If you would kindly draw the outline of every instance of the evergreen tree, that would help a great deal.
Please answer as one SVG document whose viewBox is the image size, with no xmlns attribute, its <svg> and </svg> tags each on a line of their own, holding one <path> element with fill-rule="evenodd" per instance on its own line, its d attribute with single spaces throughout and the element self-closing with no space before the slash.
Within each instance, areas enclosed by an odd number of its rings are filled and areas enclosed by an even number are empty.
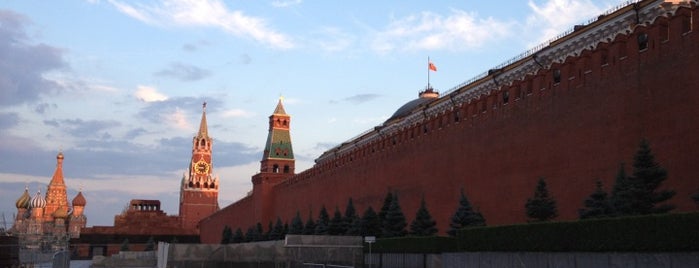
<svg viewBox="0 0 699 268">
<path fill-rule="evenodd" d="M 265 241 L 266 239 L 266 237 L 265 233 L 263 229 L 263 226 L 259 221 L 256 225 L 255 236 L 256 234 L 254 242 L 255 241 Z"/>
<path fill-rule="evenodd" d="M 319 214 L 319 217 L 316 223 L 314 235 L 326 235 L 330 234 L 328 229 L 330 220 L 326 209 L 323 205 Z"/>
<path fill-rule="evenodd" d="M 255 227 L 256 226 L 252 226 L 247 229 L 244 239 L 245 242 L 251 242 L 258 241 L 258 237 L 257 230 Z"/>
<path fill-rule="evenodd" d="M 631 195 L 632 190 L 631 189 L 632 185 L 625 171 L 624 163 L 622 162 L 620 166 L 615 179 L 615 183 L 612 189 L 610 198 L 610 202 L 614 215 L 627 215 L 631 214 L 632 208 L 631 204 L 632 200 Z"/>
<path fill-rule="evenodd" d="M 670 204 L 658 204 L 668 200 L 674 196 L 675 192 L 671 190 L 658 190 L 661 184 L 667 177 L 667 171 L 663 168 L 654 160 L 654 156 L 651 151 L 650 146 L 647 140 L 643 139 L 640 144 L 634 159 L 632 176 L 630 179 L 632 183 L 639 186 L 633 188 L 639 190 L 632 195 L 636 198 L 635 209 L 638 214 L 644 214 L 667 213 L 676 207 Z"/>
<path fill-rule="evenodd" d="M 153 235 L 152 237 L 151 235 L 147 241 L 146 246 L 144 250 L 145 251 L 151 251 L 155 250 L 155 243 Z"/>
<path fill-rule="evenodd" d="M 238 227 L 235 232 L 232 241 L 232 243 L 241 243 L 245 242 L 245 238 L 241 228 L 239 227 Z"/>
<path fill-rule="evenodd" d="M 345 235 L 350 236 L 361 236 L 362 234 L 362 222 L 361 218 L 357 217 L 355 217 L 346 232 Z"/>
<path fill-rule="evenodd" d="M 297 235 L 303 234 L 304 226 L 303 222 L 301 218 L 300 213 L 301 212 L 297 211 L 296 215 L 292 220 L 292 222 L 288 232 L 289 234 L 293 234 Z"/>
<path fill-rule="evenodd" d="M 311 235 L 315 234 L 316 223 L 315 222 L 312 216 L 312 213 L 309 213 L 309 216 L 304 227 L 303 234 L 306 235 Z"/>
<path fill-rule="evenodd" d="M 607 192 L 604 191 L 602 182 L 598 179 L 596 182 L 596 188 L 594 192 L 584 201 L 585 208 L 579 210 L 579 215 L 580 219 L 607 217 L 612 216 L 613 212 L 610 202 L 607 197 Z"/>
<path fill-rule="evenodd" d="M 129 241 L 128 238 L 125 238 L 122 243 L 120 247 L 120 251 L 129 251 L 130 249 Z"/>
<path fill-rule="evenodd" d="M 343 228 L 346 230 L 344 234 L 350 235 L 350 231 L 351 229 L 353 233 L 359 231 L 355 228 L 352 227 L 355 222 L 359 223 L 359 221 L 357 221 L 359 218 L 354 207 L 352 198 L 349 198 L 348 203 L 345 210 L 343 221 L 344 223 Z M 357 224 L 358 228 L 359 224 Z"/>
<path fill-rule="evenodd" d="M 233 233 L 231 227 L 230 227 L 227 225 L 225 225 L 223 231 L 222 230 L 222 235 L 221 244 L 227 244 L 231 243 L 231 241 Z"/>
<path fill-rule="evenodd" d="M 343 235 L 346 233 L 346 229 L 348 229 L 344 227 L 344 220 L 342 216 L 342 213 L 340 212 L 338 207 L 336 207 L 333 217 L 330 221 L 328 227 L 328 234 L 331 235 Z"/>
<path fill-rule="evenodd" d="M 431 236 L 437 233 L 436 223 L 431 216 L 429 212 L 426 207 L 426 203 L 423 195 L 419 209 L 417 210 L 415 218 L 412 222 L 410 226 L 410 231 L 411 235 L 420 236 Z"/>
<path fill-rule="evenodd" d="M 389 190 L 385 198 L 382 206 L 380 212 L 379 210 L 378 216 L 380 220 L 381 224 L 382 222 L 382 225 L 386 218 L 386 216 L 390 208 L 391 203 L 393 200 L 393 193 Z"/>
<path fill-rule="evenodd" d="M 274 225 L 272 221 L 270 221 L 268 225 L 267 233 L 266 231 L 263 236 L 264 237 L 262 241 L 265 241 L 274 240 L 270 238 L 274 230 Z"/>
<path fill-rule="evenodd" d="M 558 216 L 557 211 L 556 204 L 555 200 L 551 197 L 548 191 L 546 183 L 544 178 L 540 178 L 537 184 L 537 186 L 533 197 L 528 199 L 525 206 L 527 215 L 531 220 L 536 221 L 548 221 Z"/>
<path fill-rule="evenodd" d="M 284 231 L 284 226 L 280 218 L 278 217 L 267 238 L 269 240 L 279 240 L 283 239 Z"/>
<path fill-rule="evenodd" d="M 289 232 L 289 226 L 288 222 L 284 222 L 282 236 L 282 238 L 286 238 L 285 237 Z"/>
<path fill-rule="evenodd" d="M 387 238 L 394 237 L 401 237 L 406 235 L 407 231 L 405 229 L 407 225 L 405 217 L 399 204 L 398 197 L 396 194 L 393 194 L 391 203 L 387 212 L 386 213 L 385 219 L 382 225 L 382 232 L 381 237 Z"/>
<path fill-rule="evenodd" d="M 363 236 L 381 236 L 381 222 L 377 214 L 370 205 L 364 212 L 360 222 L 361 226 L 360 233 Z"/>
<path fill-rule="evenodd" d="M 473 208 L 465 194 L 463 189 L 461 189 L 461 196 L 459 201 L 459 205 L 453 216 L 451 218 L 450 225 L 449 223 L 450 228 L 447 233 L 451 236 L 456 236 L 458 230 L 469 227 L 478 226 L 485 226 L 485 220 L 480 212 L 477 211 Z"/>
</svg>

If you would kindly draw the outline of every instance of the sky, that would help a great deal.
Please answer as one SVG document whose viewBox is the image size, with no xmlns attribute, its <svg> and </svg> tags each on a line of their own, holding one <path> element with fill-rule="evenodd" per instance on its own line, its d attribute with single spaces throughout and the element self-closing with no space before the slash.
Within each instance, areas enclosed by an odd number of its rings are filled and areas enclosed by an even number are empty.
<svg viewBox="0 0 699 268">
<path fill-rule="evenodd" d="M 331 1 L 289 0 L 255 1 L 183 0 L 136 1 L 116 0 L 18 1 L 0 0 L 0 208 L 9 229 L 16 211 L 15 202 L 27 186 L 31 194 L 40 189 L 43 195 L 54 171 L 59 150 L 65 154 L 63 169 L 70 202 L 81 188 L 87 200 L 88 226 L 109 226 L 131 199 L 159 199 L 166 214 L 177 215 L 180 181 L 190 162 L 193 135 L 197 129 L 205 101 L 209 133 L 213 140 L 213 171 L 220 179 L 219 203 L 222 208 L 245 196 L 252 189 L 251 176 L 258 172 L 268 128 L 268 120 L 281 96 L 286 111 L 291 117 L 291 131 L 297 173 L 309 168 L 324 151 L 382 123 L 402 105 L 413 99 L 429 84 L 442 93 L 622 3 L 616 0 L 445 1 Z M 438 69 L 428 73 L 428 57 Z"/>
</svg>

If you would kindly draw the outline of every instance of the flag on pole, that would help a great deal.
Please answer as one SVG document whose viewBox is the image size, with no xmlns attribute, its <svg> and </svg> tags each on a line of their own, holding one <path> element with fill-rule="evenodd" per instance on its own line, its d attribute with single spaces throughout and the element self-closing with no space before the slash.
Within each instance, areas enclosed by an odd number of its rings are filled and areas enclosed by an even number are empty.
<svg viewBox="0 0 699 268">
<path fill-rule="evenodd" d="M 428 69 L 435 72 L 437 71 L 437 67 L 430 61 L 428 63 Z"/>
</svg>

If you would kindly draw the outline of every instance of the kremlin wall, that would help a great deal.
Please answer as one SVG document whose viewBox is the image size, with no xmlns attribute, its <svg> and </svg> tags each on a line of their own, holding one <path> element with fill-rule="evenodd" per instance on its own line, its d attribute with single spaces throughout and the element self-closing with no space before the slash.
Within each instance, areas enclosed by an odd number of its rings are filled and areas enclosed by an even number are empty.
<svg viewBox="0 0 699 268">
<path fill-rule="evenodd" d="M 378 211 L 388 190 L 396 193 L 408 222 L 412 220 L 423 196 L 441 234 L 447 232 L 449 220 L 456 209 L 461 188 L 484 216 L 488 225 L 526 223 L 524 203 L 533 194 L 538 178 L 545 177 L 550 192 L 557 201 L 559 216 L 556 220 L 575 220 L 585 198 L 595 190 L 595 181 L 600 179 L 609 192 L 621 163 L 626 163 L 627 173 L 641 139 L 647 139 L 658 162 L 670 173 L 660 188 L 676 190 L 677 194 L 669 201 L 680 211 L 697 209 L 690 197 L 699 187 L 695 162 L 699 157 L 699 24 L 699 10 L 693 1 L 630 1 L 552 40 L 441 94 L 428 87 L 418 98 L 397 109 L 396 113 L 384 123 L 324 152 L 310 169 L 295 174 L 291 138 L 291 116 L 284 111 L 281 101 L 270 118 L 269 133 L 259 173 L 252 177 L 253 189 L 249 195 L 201 220 L 199 226 L 201 243 L 219 243 L 224 225 L 245 230 L 259 222 L 264 226 L 279 217 L 288 223 L 299 211 L 304 221 L 310 214 L 316 219 L 322 205 L 332 211 L 334 207 L 344 208 L 350 197 L 359 213 L 371 206 Z M 293 130 L 299 135 L 311 130 Z"/>
</svg>

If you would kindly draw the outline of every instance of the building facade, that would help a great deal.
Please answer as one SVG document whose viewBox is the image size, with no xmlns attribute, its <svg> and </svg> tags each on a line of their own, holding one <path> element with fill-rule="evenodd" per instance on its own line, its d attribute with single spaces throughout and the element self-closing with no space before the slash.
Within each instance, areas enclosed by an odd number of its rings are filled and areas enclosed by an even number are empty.
<svg viewBox="0 0 699 268">
<path fill-rule="evenodd" d="M 12 227 L 8 232 L 12 235 L 18 237 L 20 248 L 20 258 L 24 262 L 30 259 L 35 259 L 44 254 L 52 254 L 56 251 L 69 248 L 69 240 L 80 236 L 81 229 L 86 226 L 87 218 L 83 213 L 87 202 L 81 191 L 73 198 L 72 202 L 68 203 L 65 180 L 63 174 L 63 166 L 64 156 L 60 151 L 57 156 L 57 164 L 44 196 L 39 190 L 30 198 L 29 189 L 25 188 L 24 192 L 16 201 L 17 214 Z"/>
<path fill-rule="evenodd" d="M 199 228 L 198 224 L 201 219 L 212 214 L 219 209 L 218 202 L 219 178 L 213 175 L 213 163 L 212 158 L 213 140 L 208 134 L 208 128 L 206 116 L 206 105 L 204 102 L 199 128 L 192 141 L 192 152 L 188 170 L 181 178 L 180 189 L 179 215 L 167 215 L 161 208 L 160 200 L 152 200 L 132 199 L 122 213 L 114 217 L 114 226 L 95 226 L 82 229 L 80 237 L 71 241 L 75 257 L 80 258 L 88 258 L 99 255 L 104 255 L 108 256 L 119 252 L 123 243 L 128 243 L 131 250 L 143 250 L 153 241 L 192 243 L 199 242 Z"/>
<path fill-rule="evenodd" d="M 311 215 L 318 215 L 321 206 L 343 208 L 351 197 L 358 212 L 370 206 L 379 209 L 388 190 L 400 196 L 400 204 L 408 221 L 412 220 L 423 196 L 441 234 L 447 232 L 449 220 L 457 208 L 461 188 L 490 225 L 510 224 L 526 222 L 525 203 L 533 194 L 537 181 L 543 176 L 558 205 L 559 221 L 576 219 L 586 197 L 595 190 L 595 181 L 599 179 L 609 191 L 621 163 L 631 163 L 641 139 L 648 140 L 657 160 L 670 174 L 661 187 L 678 192 L 670 201 L 680 212 L 697 209 L 690 197 L 699 187 L 693 162 L 699 156 L 699 83 L 699 16 L 696 1 L 633 1 L 609 11 L 570 31 L 437 96 L 435 91 L 427 89 L 421 97 L 402 106 L 384 123 L 327 151 L 319 157 L 313 167 L 297 174 L 271 171 L 266 164 L 273 160 L 265 149 L 260 172 L 252 177 L 253 190 L 251 194 L 200 221 L 202 243 L 219 243 L 224 226 L 245 229 L 258 223 L 264 226 L 277 217 L 288 222 L 299 212 L 304 220 Z"/>
</svg>

